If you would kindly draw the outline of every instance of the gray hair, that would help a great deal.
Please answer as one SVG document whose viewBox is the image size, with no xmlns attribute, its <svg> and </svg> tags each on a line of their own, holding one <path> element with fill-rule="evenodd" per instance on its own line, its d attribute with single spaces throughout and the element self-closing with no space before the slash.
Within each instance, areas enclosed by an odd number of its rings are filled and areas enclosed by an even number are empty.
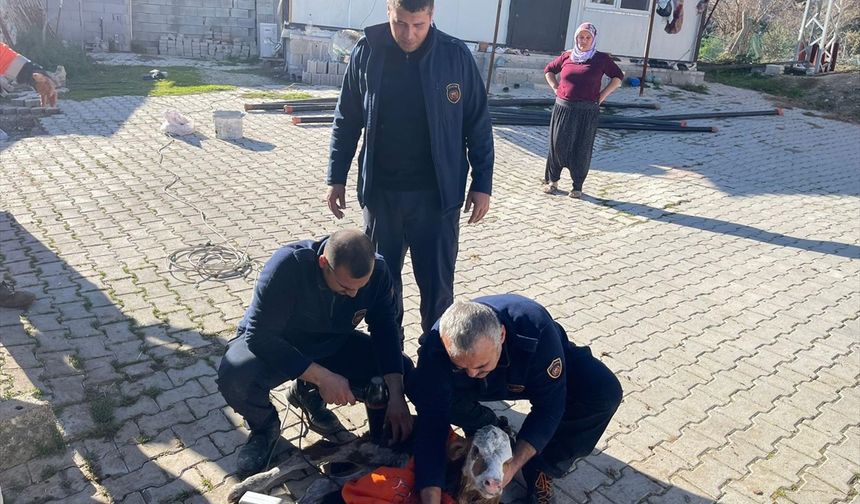
<svg viewBox="0 0 860 504">
<path fill-rule="evenodd" d="M 497 349 L 501 344 L 501 323 L 493 310 L 487 306 L 476 302 L 456 302 L 445 311 L 440 320 L 439 327 L 440 335 L 444 335 L 448 342 L 446 346 L 450 357 L 456 357 L 470 352 L 478 339 L 487 338 L 495 344 Z"/>
</svg>

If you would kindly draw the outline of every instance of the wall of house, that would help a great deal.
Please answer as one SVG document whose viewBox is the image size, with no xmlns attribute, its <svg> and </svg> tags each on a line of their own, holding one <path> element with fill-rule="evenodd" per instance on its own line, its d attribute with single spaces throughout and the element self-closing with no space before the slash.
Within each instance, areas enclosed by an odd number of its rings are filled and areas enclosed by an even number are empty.
<svg viewBox="0 0 860 504">
<path fill-rule="evenodd" d="M 598 29 L 598 49 L 619 56 L 644 57 L 650 11 L 639 11 L 621 10 L 603 7 L 588 0 L 574 0 L 579 6 L 571 9 L 571 21 L 568 28 L 566 47 L 572 47 L 576 27 L 584 21 L 592 22 Z M 696 8 L 697 0 L 686 0 L 684 4 L 684 19 L 681 32 L 669 35 L 664 29 L 666 22 L 659 15 L 655 17 L 649 58 L 679 61 L 692 61 L 700 19 Z"/>
<path fill-rule="evenodd" d="M 599 49 L 621 56 L 643 57 L 650 11 L 630 11 L 601 7 L 588 0 L 572 0 L 565 47 L 572 47 L 575 28 L 583 21 L 592 21 L 600 31 Z M 386 0 L 293 0 L 293 10 L 291 18 L 294 23 L 312 23 L 318 26 L 359 29 L 386 21 Z M 492 41 L 498 0 L 436 0 L 434 17 L 438 27 L 444 31 L 467 41 L 486 42 Z M 684 7 L 685 18 L 682 30 L 676 34 L 667 34 L 663 29 L 665 22 L 658 15 L 652 37 L 651 58 L 688 61 L 692 59 L 699 22 L 699 16 L 696 10 L 696 0 L 686 0 Z M 504 44 L 507 39 L 507 27 L 511 0 L 503 0 L 499 31 L 499 41 Z"/>
<path fill-rule="evenodd" d="M 362 29 L 367 26 L 387 21 L 387 2 L 383 0 L 293 0 L 292 22 L 305 24 L 310 23 L 319 26 L 342 28 Z M 435 0 L 434 21 L 439 29 L 464 40 L 476 42 L 492 42 L 498 0 Z M 499 41 L 505 41 L 507 34 L 508 15 L 510 8 L 510 0 L 503 0 L 499 30 Z"/>
<path fill-rule="evenodd" d="M 60 24 L 59 35 L 65 40 L 77 42 L 82 40 L 89 43 L 104 41 L 119 50 L 132 50 L 132 40 L 136 43 L 135 48 L 149 48 L 157 52 L 165 37 L 182 38 L 242 45 L 256 48 L 258 42 L 258 22 L 276 23 L 277 0 L 46 0 L 48 5 L 48 15 L 53 27 L 59 17 Z"/>
<path fill-rule="evenodd" d="M 99 40 L 110 41 L 117 50 L 130 50 L 131 42 L 131 29 L 129 0 L 46 0 L 48 17 L 51 26 L 56 27 L 59 20 L 59 34 L 62 39 L 72 42 L 95 42 Z"/>
</svg>

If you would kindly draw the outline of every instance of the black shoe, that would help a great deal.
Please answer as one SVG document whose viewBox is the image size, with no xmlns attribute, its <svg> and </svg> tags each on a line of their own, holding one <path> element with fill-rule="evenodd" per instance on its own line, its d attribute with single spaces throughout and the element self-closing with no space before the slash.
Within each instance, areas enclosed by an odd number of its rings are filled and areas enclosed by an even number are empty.
<svg viewBox="0 0 860 504">
<path fill-rule="evenodd" d="M 301 380 L 297 380 L 291 384 L 287 395 L 287 399 L 290 405 L 305 412 L 308 422 L 308 427 L 313 431 L 325 437 L 346 430 L 343 425 L 334 413 L 327 409 L 318 389 Z"/>
<path fill-rule="evenodd" d="M 523 475 L 527 485 L 526 502 L 530 504 L 557 504 L 552 478 L 544 472 L 539 470 L 533 471 L 524 470 Z"/>
<path fill-rule="evenodd" d="M 24 309 L 30 306 L 33 302 L 36 296 L 32 293 L 24 291 L 15 291 L 5 282 L 0 282 L 0 307 L 5 308 L 20 309 Z"/>
<path fill-rule="evenodd" d="M 243 478 L 258 473 L 264 469 L 269 459 L 271 452 L 280 436 L 279 424 L 275 423 L 272 427 L 258 431 L 252 431 L 247 442 L 240 450 L 237 457 L 237 471 Z"/>
</svg>

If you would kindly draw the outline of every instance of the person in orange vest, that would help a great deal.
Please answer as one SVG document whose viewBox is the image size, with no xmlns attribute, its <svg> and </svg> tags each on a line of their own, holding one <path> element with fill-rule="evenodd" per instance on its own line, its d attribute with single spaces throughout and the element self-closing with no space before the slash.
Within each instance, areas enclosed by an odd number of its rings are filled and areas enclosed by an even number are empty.
<svg viewBox="0 0 860 504">
<path fill-rule="evenodd" d="M 0 41 L 0 75 L 30 86 L 34 88 L 40 96 L 42 107 L 54 107 L 57 103 L 57 92 L 53 80 L 47 76 L 42 68 L 16 52 Z"/>
</svg>

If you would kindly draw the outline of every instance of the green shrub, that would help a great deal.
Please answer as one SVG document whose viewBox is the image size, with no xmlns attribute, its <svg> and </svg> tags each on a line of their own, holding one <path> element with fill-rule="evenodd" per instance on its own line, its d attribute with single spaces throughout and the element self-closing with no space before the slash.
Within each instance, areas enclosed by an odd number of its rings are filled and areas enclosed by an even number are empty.
<svg viewBox="0 0 860 504">
<path fill-rule="evenodd" d="M 58 65 L 63 65 L 69 77 L 84 75 L 90 72 L 93 66 L 93 62 L 79 46 L 66 46 L 61 42 L 49 36 L 43 44 L 41 30 L 32 29 L 25 32 L 19 32 L 15 46 L 15 50 L 34 62 L 40 65 L 49 71 L 54 71 Z"/>
<path fill-rule="evenodd" d="M 791 30 L 787 27 L 778 25 L 772 25 L 761 35 L 761 50 L 760 61 L 765 62 L 784 61 L 793 60 L 795 55 L 797 35 L 796 30 Z"/>
<path fill-rule="evenodd" d="M 725 44 L 722 39 L 715 36 L 709 36 L 703 38 L 700 45 L 699 58 L 700 61 L 712 63 L 717 61 L 719 57 L 723 52 L 725 48 Z"/>
</svg>

